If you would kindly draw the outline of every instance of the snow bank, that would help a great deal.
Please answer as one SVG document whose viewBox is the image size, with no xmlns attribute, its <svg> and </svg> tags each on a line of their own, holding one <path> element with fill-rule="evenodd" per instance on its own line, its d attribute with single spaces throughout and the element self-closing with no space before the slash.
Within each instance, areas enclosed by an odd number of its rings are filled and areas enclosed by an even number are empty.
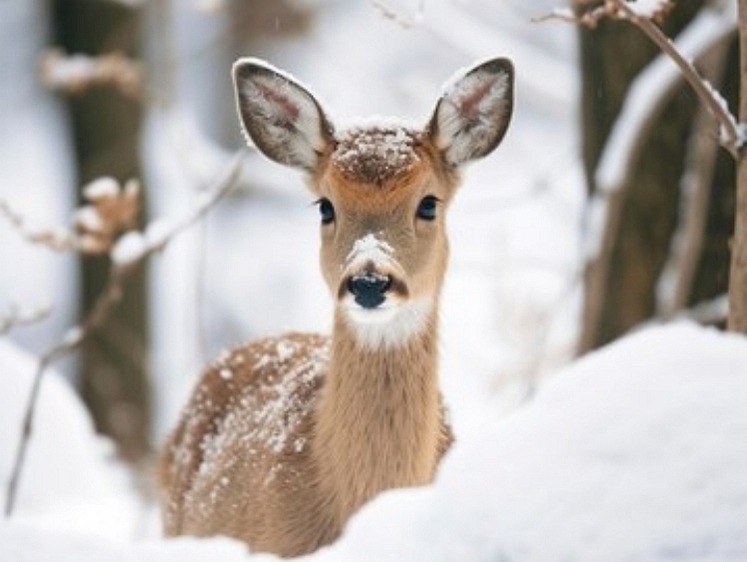
<svg viewBox="0 0 747 562">
<path fill-rule="evenodd" d="M 65 380 L 52 370 L 48 370 L 42 383 L 34 424 L 34 429 L 16 499 L 13 521 L 30 522 L 42 528 L 70 532 L 83 532 L 105 537 L 131 538 L 134 531 L 137 502 L 123 468 L 113 460 L 114 450 L 112 444 L 96 436 L 87 412 Z M 5 339 L 0 339 L 0 503 L 5 504 L 6 484 L 9 479 L 18 442 L 23 415 L 37 363 L 35 359 Z M 5 562 L 4 551 L 0 543 L 0 561 Z"/>
<path fill-rule="evenodd" d="M 683 324 L 647 329 L 585 358 L 556 376 L 527 407 L 481 432 L 461 437 L 443 466 L 435 488 L 387 493 L 362 511 L 339 544 L 309 559 L 321 561 L 440 560 L 507 561 L 744 560 L 747 554 L 747 339 Z"/>
<path fill-rule="evenodd" d="M 561 372 L 542 388 L 533 401 L 510 417 L 484 426 L 480 431 L 458 436 L 458 443 L 446 459 L 435 486 L 386 493 L 363 509 L 339 542 L 304 559 L 308 562 L 421 561 L 578 561 L 747 560 L 747 338 L 723 334 L 686 323 L 665 326 L 649 328 L 589 356 Z M 267 555 L 245 556 L 242 546 L 224 539 L 129 543 L 85 540 L 45 533 L 15 524 L 0 526 L 0 560 L 32 562 L 49 560 L 130 561 L 147 559 L 152 561 L 275 560 Z"/>
</svg>

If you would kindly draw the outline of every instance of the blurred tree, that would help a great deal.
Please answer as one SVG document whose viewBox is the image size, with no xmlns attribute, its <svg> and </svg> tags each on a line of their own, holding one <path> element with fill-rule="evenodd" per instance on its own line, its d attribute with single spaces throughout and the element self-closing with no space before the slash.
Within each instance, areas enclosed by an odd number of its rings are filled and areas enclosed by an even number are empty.
<svg viewBox="0 0 747 562">
<path fill-rule="evenodd" d="M 730 273 L 729 313 L 729 329 L 747 334 L 747 154 L 741 145 L 737 158 L 737 178 L 735 238 L 733 250 L 732 265 Z M 741 80 L 740 91 L 739 121 L 743 128 L 747 122 L 747 0 L 738 0 L 740 51 L 739 59 L 742 63 L 737 65 L 738 71 L 733 74 Z"/>
<path fill-rule="evenodd" d="M 83 397 L 91 411 L 98 430 L 114 438 L 122 456 L 135 461 L 148 450 L 149 412 L 149 391 L 146 356 L 146 294 L 145 273 L 139 272 L 127 283 L 121 303 L 83 347 L 80 382 Z M 68 99 L 80 184 L 84 185 L 94 179 L 103 176 L 112 176 L 121 181 L 140 177 L 138 159 L 139 130 L 142 112 L 141 104 L 112 88 L 99 87 L 88 89 Z M 140 18 L 139 11 L 114 2 L 93 2 L 86 0 L 54 0 L 53 11 L 57 44 L 69 52 L 96 55 L 119 51 L 133 57 L 138 54 Z M 89 309 L 101 290 L 109 274 L 109 257 L 82 257 L 81 261 L 82 305 L 84 311 Z"/>
<path fill-rule="evenodd" d="M 703 167 L 703 162 L 687 163 L 688 154 L 698 152 L 691 149 L 691 135 L 708 135 L 713 129 L 713 121 L 708 121 L 708 130 L 695 126 L 699 105 L 694 95 L 683 82 L 659 108 L 654 121 L 647 124 L 635 164 L 631 168 L 620 191 L 618 220 L 606 225 L 606 242 L 596 258 L 588 263 L 585 273 L 586 291 L 579 351 L 583 353 L 610 341 L 657 314 L 657 288 L 672 250 L 672 239 L 681 217 L 681 182 L 688 167 Z M 659 54 L 659 50 L 639 29 L 625 22 L 602 20 L 595 29 L 580 27 L 580 52 L 582 72 L 582 118 L 584 164 L 590 196 L 598 192 L 595 175 L 604 147 L 633 82 L 643 68 Z M 733 161 L 728 153 L 717 149 L 713 139 L 711 155 L 716 161 L 707 180 L 711 189 L 706 205 L 707 216 L 703 243 L 696 250 L 692 279 L 680 297 L 684 307 L 726 293 L 729 267 L 729 239 L 733 228 L 734 206 L 734 180 Z M 698 62 L 709 67 L 703 69 L 732 104 L 736 98 L 737 56 L 734 40 L 714 56 L 705 56 Z M 661 26 L 665 33 L 673 38 L 692 21 L 705 4 L 702 0 L 678 1 Z"/>
</svg>

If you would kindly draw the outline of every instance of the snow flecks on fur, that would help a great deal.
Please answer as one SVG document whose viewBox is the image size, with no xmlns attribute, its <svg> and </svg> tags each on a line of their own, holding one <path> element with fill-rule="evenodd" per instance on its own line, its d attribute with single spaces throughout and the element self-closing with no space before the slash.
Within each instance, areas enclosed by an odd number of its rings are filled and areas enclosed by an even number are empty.
<svg viewBox="0 0 747 562">
<path fill-rule="evenodd" d="M 240 465 L 263 466 L 267 470 L 257 470 L 258 478 L 264 478 L 264 485 L 270 484 L 290 457 L 305 452 L 309 438 L 305 428 L 314 409 L 330 353 L 328 339 L 314 336 L 289 335 L 264 340 L 222 354 L 210 367 L 192 400 L 186 415 L 185 437 L 174 449 L 174 463 L 181 467 L 196 466 L 193 484 L 186 494 L 186 501 L 201 503 L 196 508 L 207 514 L 219 502 L 232 480 L 231 476 Z M 200 458 L 194 458 L 195 451 Z"/>
<path fill-rule="evenodd" d="M 399 176 L 409 170 L 419 159 L 416 149 L 418 142 L 416 134 L 413 130 L 404 126 L 382 122 L 381 124 L 351 127 L 337 136 L 337 147 L 332 155 L 332 161 L 344 175 L 354 180 L 369 184 L 380 185 Z"/>
</svg>

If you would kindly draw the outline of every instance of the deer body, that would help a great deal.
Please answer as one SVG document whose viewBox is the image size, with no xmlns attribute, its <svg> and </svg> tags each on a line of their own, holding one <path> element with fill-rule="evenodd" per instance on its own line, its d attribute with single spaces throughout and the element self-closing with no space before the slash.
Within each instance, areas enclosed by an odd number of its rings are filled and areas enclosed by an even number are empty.
<svg viewBox="0 0 747 562">
<path fill-rule="evenodd" d="M 511 116 L 513 70 L 506 59 L 493 59 L 468 71 L 441 97 L 426 129 L 377 124 L 336 133 L 316 98 L 292 78 L 254 59 L 242 59 L 233 67 L 239 111 L 245 130 L 260 150 L 275 161 L 306 170 L 310 189 L 319 199 L 322 227 L 321 265 L 324 278 L 336 303 L 332 337 L 309 334 L 288 334 L 240 346 L 217 360 L 203 375 L 161 457 L 160 476 L 166 534 L 227 535 L 246 541 L 252 549 L 291 556 L 307 553 L 336 538 L 353 512 L 383 489 L 429 484 L 452 438 L 444 416 L 438 384 L 438 304 L 448 256 L 443 210 L 457 187 L 459 165 L 489 153 L 502 139 Z"/>
</svg>

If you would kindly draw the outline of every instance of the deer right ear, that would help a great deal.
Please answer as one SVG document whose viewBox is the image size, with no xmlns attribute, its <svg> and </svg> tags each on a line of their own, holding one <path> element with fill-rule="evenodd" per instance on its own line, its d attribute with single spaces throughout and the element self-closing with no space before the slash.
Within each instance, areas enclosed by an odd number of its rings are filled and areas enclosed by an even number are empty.
<svg viewBox="0 0 747 562">
<path fill-rule="evenodd" d="M 245 58 L 235 62 L 232 72 L 239 115 L 245 132 L 258 149 L 269 158 L 284 165 L 310 170 L 316 166 L 319 156 L 333 140 L 333 129 L 318 101 L 309 91 L 294 79 L 259 59 Z"/>
</svg>

